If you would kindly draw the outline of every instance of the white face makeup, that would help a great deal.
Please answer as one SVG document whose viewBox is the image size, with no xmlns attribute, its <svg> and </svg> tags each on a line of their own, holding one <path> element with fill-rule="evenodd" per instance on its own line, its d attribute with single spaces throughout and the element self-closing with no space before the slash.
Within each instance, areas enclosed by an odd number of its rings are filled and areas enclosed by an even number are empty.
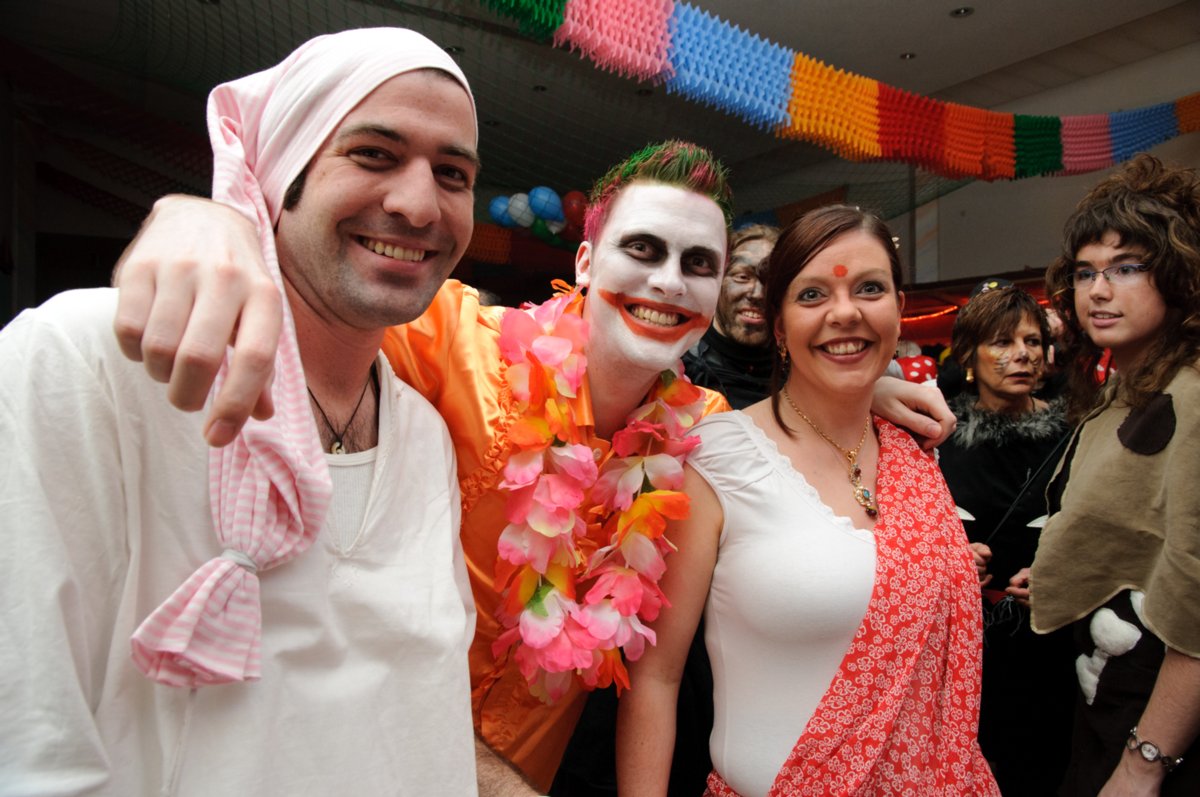
<svg viewBox="0 0 1200 797">
<path fill-rule="evenodd" d="M 304 188 L 298 204 L 282 213 L 275 232 L 281 269 L 292 289 L 322 318 L 357 329 L 375 329 L 412 320 L 425 309 L 469 244 L 473 228 L 473 189 L 477 167 L 474 118 L 469 97 L 461 85 L 441 72 L 423 70 L 395 76 L 378 87 L 345 117 L 307 166 Z"/>
<path fill-rule="evenodd" d="M 686 189 L 658 183 L 636 183 L 625 188 L 614 201 L 596 241 L 582 243 L 576 258 L 577 282 L 589 289 L 584 315 L 590 326 L 588 362 L 607 363 L 630 371 L 639 379 L 671 367 L 703 334 L 711 322 L 717 304 L 725 259 L 727 235 L 724 216 L 718 205 L 706 196 Z"/>
<path fill-rule="evenodd" d="M 775 333 L 785 341 L 792 361 L 787 385 L 794 396 L 842 396 L 853 399 L 869 396 L 878 377 L 884 372 L 897 346 L 903 297 L 895 286 L 887 253 L 875 237 L 859 230 L 838 236 L 803 268 L 787 288 Z"/>
</svg>

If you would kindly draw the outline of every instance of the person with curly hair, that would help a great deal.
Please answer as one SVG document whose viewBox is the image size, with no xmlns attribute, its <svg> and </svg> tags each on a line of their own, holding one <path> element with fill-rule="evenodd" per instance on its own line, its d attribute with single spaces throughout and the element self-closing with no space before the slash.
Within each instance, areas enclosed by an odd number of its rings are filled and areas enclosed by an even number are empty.
<svg viewBox="0 0 1200 797">
<path fill-rule="evenodd" d="M 1071 755 L 1062 795 L 1200 795 L 1200 645 L 1200 498 L 1195 477 L 1200 467 L 1200 213 L 1200 178 L 1194 170 L 1170 168 L 1143 154 L 1092 189 L 1066 223 L 1062 253 L 1047 272 L 1047 288 L 1064 323 L 1070 375 L 1069 414 L 1080 422 L 1047 492 L 1051 510 L 1031 571 L 1014 577 L 1009 593 L 1031 600 L 1032 627 L 1043 634 L 1072 624 L 1077 650 L 1078 697 Z M 1102 387 L 1095 383 L 1095 366 L 1107 348 L 1114 370 Z"/>
</svg>

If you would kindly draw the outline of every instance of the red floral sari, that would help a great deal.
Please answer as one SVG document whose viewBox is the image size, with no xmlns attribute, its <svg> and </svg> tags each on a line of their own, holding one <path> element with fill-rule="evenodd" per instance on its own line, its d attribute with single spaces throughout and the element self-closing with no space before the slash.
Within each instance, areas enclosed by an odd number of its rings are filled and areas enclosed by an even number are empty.
<svg viewBox="0 0 1200 797">
<path fill-rule="evenodd" d="M 874 586 L 867 612 L 832 682 L 776 778 L 768 795 L 818 797 L 861 795 L 999 795 L 999 790 L 977 743 L 981 649 L 981 621 L 978 583 L 963 529 L 937 464 L 905 433 L 876 418 L 881 448 L 877 482 L 876 569 Z M 739 797 L 714 770 L 706 796 Z"/>
</svg>

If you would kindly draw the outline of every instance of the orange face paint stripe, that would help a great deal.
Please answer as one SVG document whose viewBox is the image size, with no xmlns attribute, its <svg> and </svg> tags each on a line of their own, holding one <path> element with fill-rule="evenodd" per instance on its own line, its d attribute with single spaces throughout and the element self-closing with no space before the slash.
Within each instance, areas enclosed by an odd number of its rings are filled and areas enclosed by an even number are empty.
<svg viewBox="0 0 1200 797">
<path fill-rule="evenodd" d="M 627 297 L 622 294 L 616 294 L 609 291 L 601 290 L 596 293 L 606 303 L 617 309 L 626 325 L 635 335 L 666 343 L 675 342 L 698 330 L 706 330 L 711 322 L 711 318 L 700 314 L 694 314 L 679 307 Z M 656 327 L 638 319 L 629 313 L 624 306 L 633 303 L 662 312 L 679 314 L 685 317 L 684 322 L 672 327 Z"/>
</svg>

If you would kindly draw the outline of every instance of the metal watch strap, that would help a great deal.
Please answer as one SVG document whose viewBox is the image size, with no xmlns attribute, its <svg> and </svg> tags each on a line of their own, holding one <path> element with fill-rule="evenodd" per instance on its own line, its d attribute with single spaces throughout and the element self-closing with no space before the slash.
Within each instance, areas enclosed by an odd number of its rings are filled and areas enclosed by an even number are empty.
<svg viewBox="0 0 1200 797">
<path fill-rule="evenodd" d="M 1140 739 L 1137 735 L 1137 725 L 1130 730 L 1125 746 L 1131 751 L 1135 751 L 1146 761 L 1150 763 L 1159 762 L 1168 773 L 1172 771 L 1183 762 L 1183 756 L 1170 756 L 1163 754 L 1158 745 L 1152 742 Z"/>
</svg>

